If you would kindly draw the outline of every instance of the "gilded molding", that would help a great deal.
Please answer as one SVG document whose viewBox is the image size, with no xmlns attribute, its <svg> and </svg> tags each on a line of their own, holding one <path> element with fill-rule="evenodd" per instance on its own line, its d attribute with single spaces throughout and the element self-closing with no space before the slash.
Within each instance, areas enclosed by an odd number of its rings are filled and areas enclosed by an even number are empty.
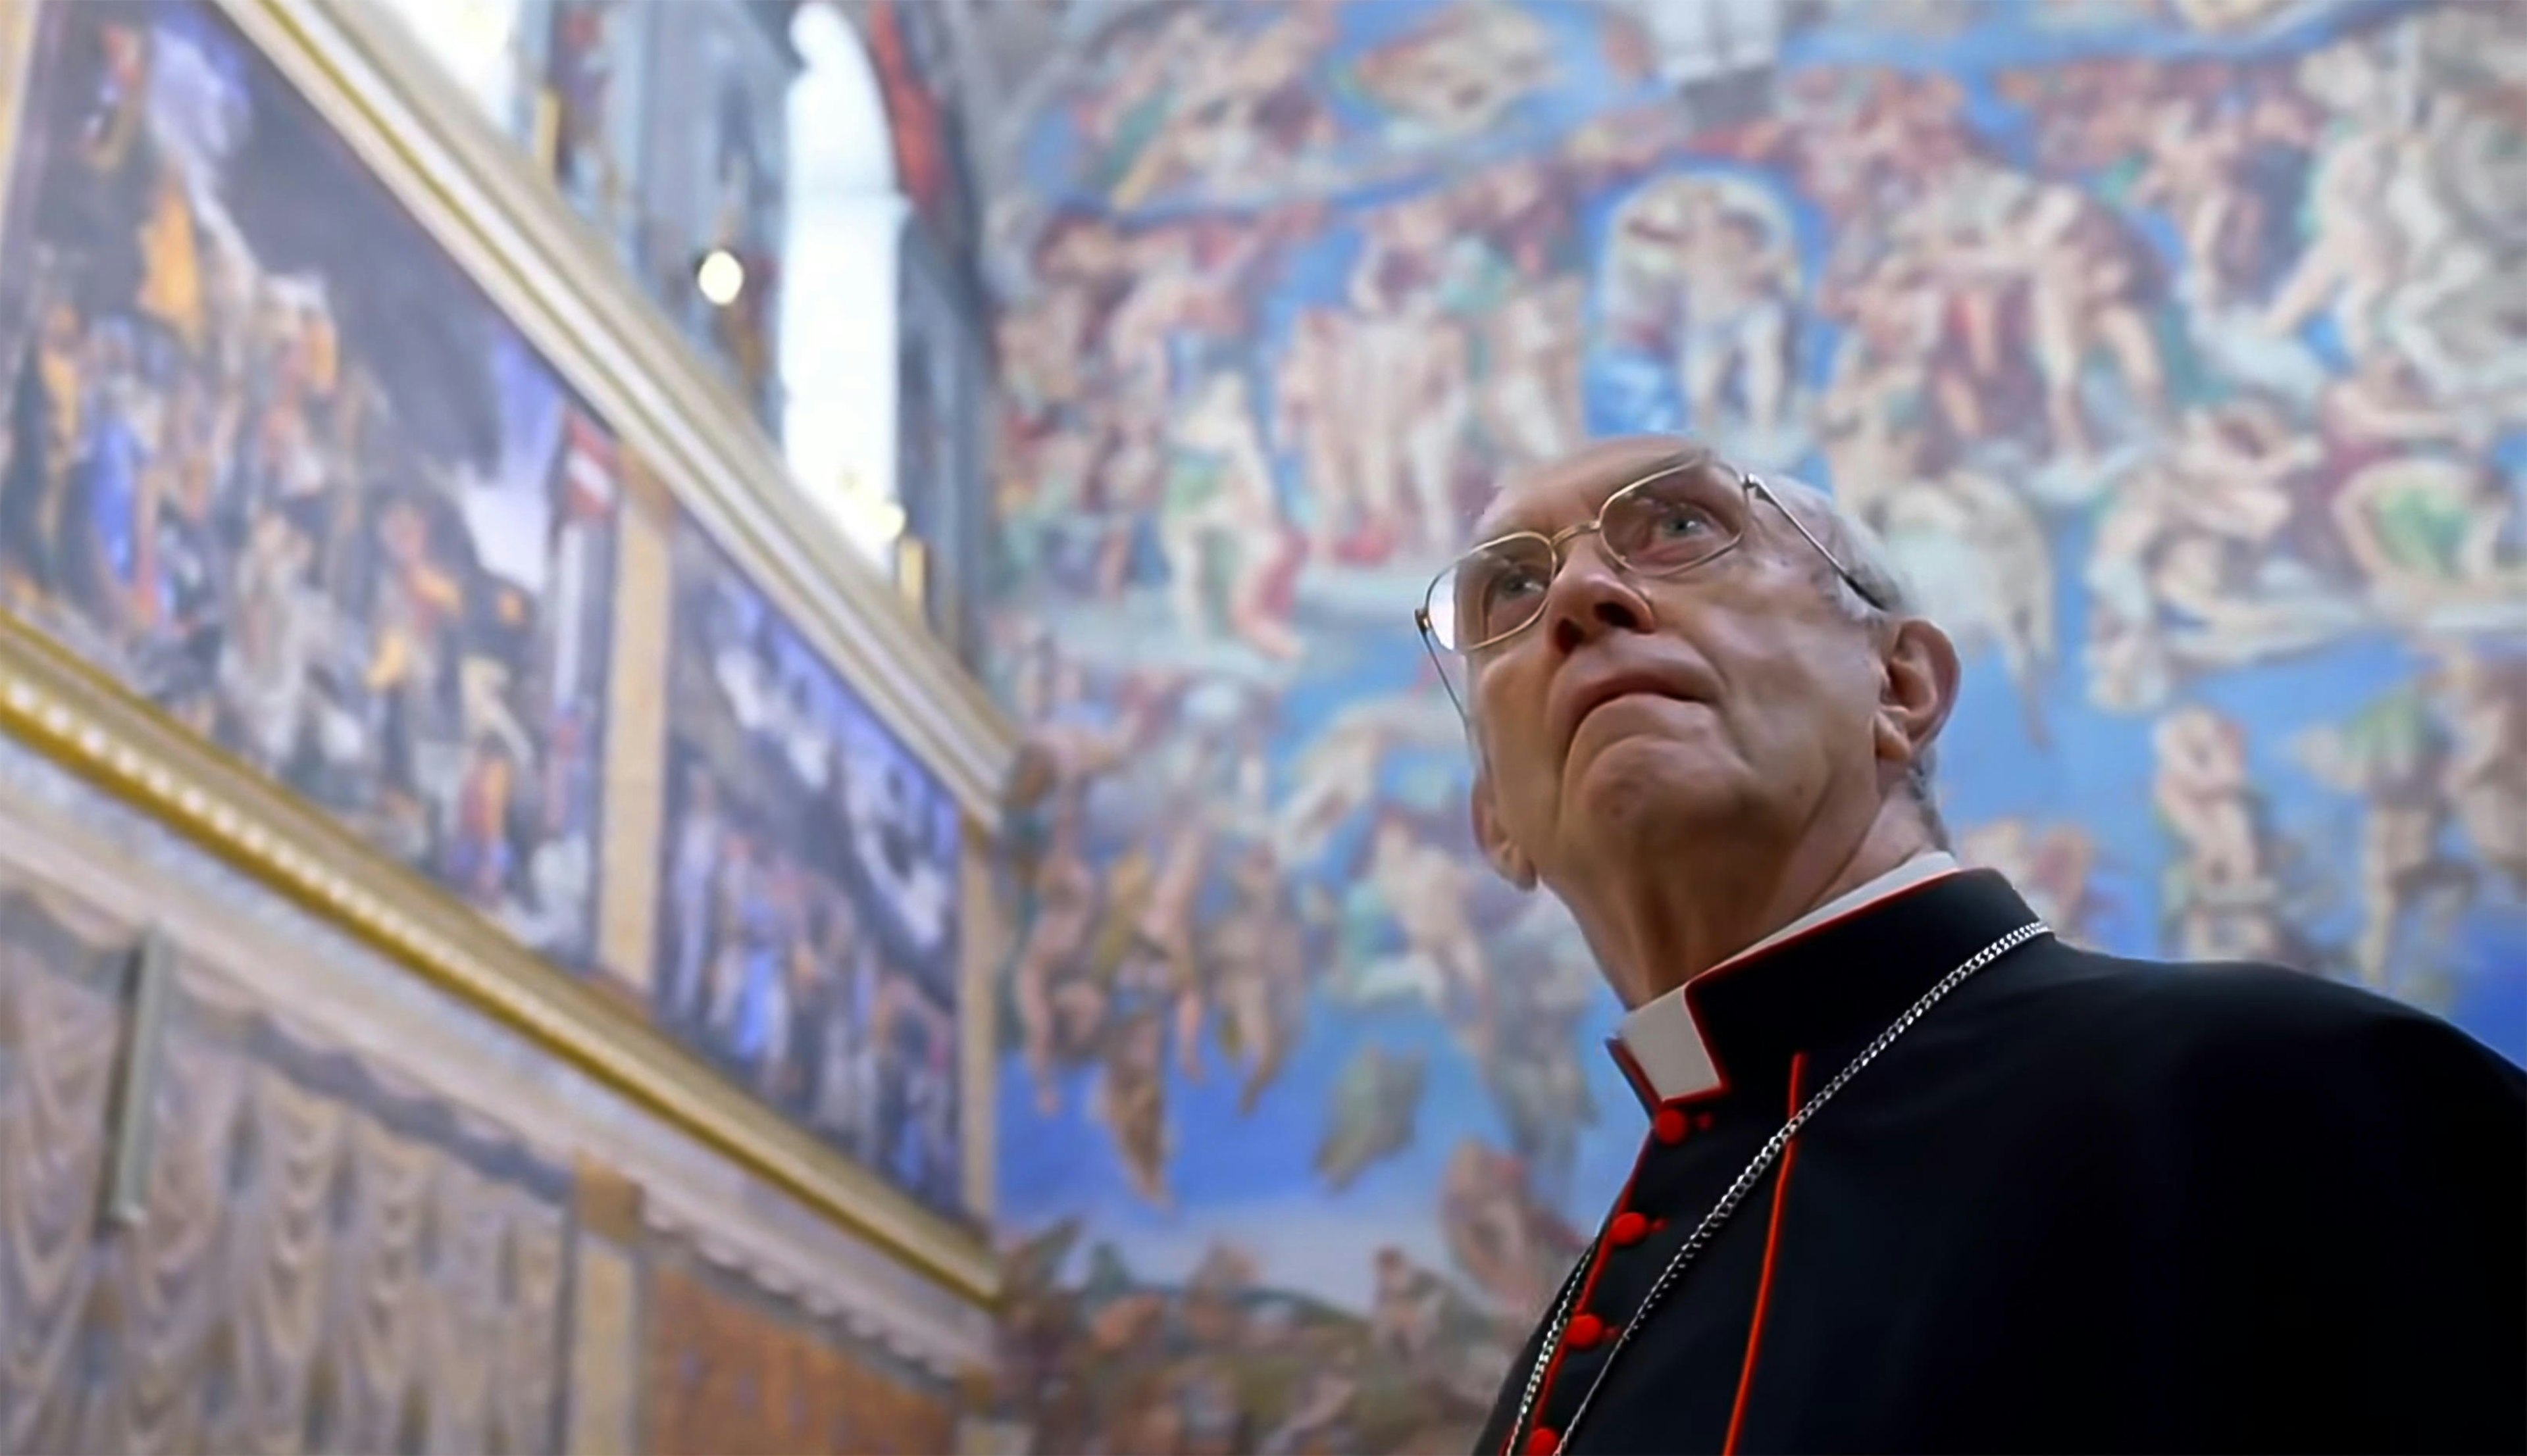
<svg viewBox="0 0 2527 1456">
<path fill-rule="evenodd" d="M 395 17 L 354 0 L 216 0 L 362 160 L 656 475 L 674 483 L 680 501 L 973 815 L 997 824 L 1001 783 L 1015 751 L 1016 730 L 884 577 L 860 557 L 790 480 L 787 465 L 733 387 L 678 335 L 590 226 L 573 214 L 522 148 L 497 129 L 448 76 L 414 56 Z"/>
<path fill-rule="evenodd" d="M 730 1084 L 611 996 L 534 955 L 491 924 L 366 844 L 347 829 L 193 733 L 33 628 L 0 613 L 0 732 L 19 739 L 164 823 L 231 866 L 414 972 L 424 980 L 492 1018 L 696 1141 L 976 1305 L 997 1296 L 997 1262 L 982 1235 L 937 1216 Z"/>
</svg>

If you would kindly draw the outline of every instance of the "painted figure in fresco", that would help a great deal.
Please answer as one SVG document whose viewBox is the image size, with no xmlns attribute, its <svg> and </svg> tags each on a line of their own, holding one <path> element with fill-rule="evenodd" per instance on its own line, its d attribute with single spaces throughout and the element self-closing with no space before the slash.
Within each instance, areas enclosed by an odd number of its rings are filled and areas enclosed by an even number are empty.
<svg viewBox="0 0 2527 1456">
<path fill-rule="evenodd" d="M 1233 253 L 1214 262 L 1194 229 L 1183 227 L 1160 227 L 1134 235 L 1123 246 L 1131 280 L 1105 319 L 1100 331 L 1105 369 L 1100 406 L 1162 413 L 1184 385 L 1177 346 L 1179 335 L 1235 336 L 1244 322 L 1237 289 L 1240 258 Z M 1252 257 L 1257 244 L 1250 238 L 1237 245 L 1246 257 Z"/>
<path fill-rule="evenodd" d="M 2081 395 L 2089 357 L 2101 351 L 2115 363 L 2125 385 L 2143 409 L 2157 415 L 2165 409 L 2166 371 L 2151 319 L 2162 281 L 2153 256 L 2110 212 L 2071 187 L 2038 185 L 2021 193 L 1984 232 L 1969 234 L 1968 247 L 1980 247 L 2001 273 L 2023 269 L 2028 316 L 2028 352 L 2043 382 L 2045 416 L 2055 447 L 2079 459 L 2096 451 L 2095 433 Z"/>
<path fill-rule="evenodd" d="M 1208 965 L 1217 1016 L 1217 1037 L 1224 1056 L 1244 1069 L 1239 1108 L 1250 1114 L 1273 1082 L 1303 1029 L 1309 985 L 1308 941 L 1282 863 L 1267 845 L 1247 846 L 1230 873 L 1233 904 L 1206 929 L 1201 957 Z"/>
<path fill-rule="evenodd" d="M 1165 1093 L 1167 1021 L 1156 1008 L 1129 1014 L 1109 1029 L 1092 1112 L 1113 1139 L 1117 1153 L 1139 1196 L 1160 1209 L 1171 1207 L 1173 1198 L 1165 1169 L 1172 1150 Z"/>
<path fill-rule="evenodd" d="M 1357 1442 L 1356 1406 L 1360 1393 L 1360 1383 L 1355 1375 L 1336 1370 L 1316 1369 L 1307 1376 L 1289 1414 L 1259 1442 L 1258 1449 L 1262 1456 L 1311 1456 L 1352 1449 Z"/>
<path fill-rule="evenodd" d="M 23 613 L 61 589 L 65 527 L 72 481 L 86 431 L 83 425 L 85 330 L 78 312 L 65 301 L 48 305 L 22 357 L 12 396 L 10 437 L 14 445 L 5 476 L 0 476 L 0 539 L 7 553 L 0 559 L 12 609 Z"/>
<path fill-rule="evenodd" d="M 1147 860 L 1148 875 L 1130 900 L 1136 907 L 1130 923 L 1130 938 L 1117 979 L 1125 990 L 1151 996 L 1169 1006 L 1177 1068 L 1191 1081 L 1204 1079 L 1201 1032 L 1207 1017 L 1208 972 L 1197 949 L 1197 908 L 1219 841 L 1207 810 L 1191 807 L 1177 824 L 1158 829 Z M 1198 783 L 1207 777 L 1198 767 L 1188 782 Z"/>
<path fill-rule="evenodd" d="M 1419 751 L 1452 751 L 1462 746 L 1462 727 L 1435 694 L 1426 691 L 1363 700 L 1338 709 L 1299 753 L 1287 771 L 1286 786 L 1274 811 L 1273 848 L 1290 865 L 1315 864 L 1347 822 L 1379 801 L 1381 775 L 1393 759 Z"/>
<path fill-rule="evenodd" d="M 1198 50 L 1150 84 L 1161 87 L 1163 111 L 1141 124 L 1149 128 L 1128 165 L 1120 170 L 1109 194 L 1115 206 L 1129 210 L 1177 185 L 1254 187 L 1286 174 L 1292 165 L 1332 138 L 1333 119 L 1315 91 L 1312 71 L 1335 33 L 1328 8 L 1296 4 L 1273 13 L 1259 28 L 1235 23 L 1199 32 Z"/>
<path fill-rule="evenodd" d="M 2182 857 L 2167 868 L 2162 894 L 2164 919 L 2175 929 L 2170 941 L 2178 953 L 2192 959 L 2280 959 L 2294 938 L 2285 928 L 2278 843 L 2265 822 L 2263 796 L 2252 777 L 2243 728 L 2208 707 L 2187 704 L 2162 717 L 2152 734 L 2157 764 L 2151 798 L 2163 825 L 2181 845 Z"/>
<path fill-rule="evenodd" d="M 1270 660 L 1295 657 L 1300 644 L 1287 624 L 1292 577 L 1300 563 L 1301 543 L 1282 521 L 1247 380 L 1236 372 L 1213 375 L 1176 415 L 1171 427 L 1173 459 L 1158 534 L 1169 573 L 1173 612 L 1181 628 L 1200 636 L 1222 631 Z"/>
<path fill-rule="evenodd" d="M 1783 425 L 1789 401 L 1791 355 L 1790 306 L 1799 278 L 1777 207 L 1756 188 L 1730 177 L 1686 176 L 1652 183 L 1624 204 L 1607 260 L 1607 322 L 1619 337 L 1642 349 L 1672 348 L 1684 403 L 1701 428 L 1722 432 L 1739 426 L 1771 440 Z"/>
<path fill-rule="evenodd" d="M 2443 848 L 2451 817 L 2447 788 L 2448 743 L 2423 683 L 2412 681 L 2375 700 L 2339 726 L 2312 730 L 2300 748 L 2302 759 L 2320 779 L 2363 801 L 2357 879 L 2364 924 L 2352 950 L 2353 965 L 2364 984 L 2426 1000 L 2437 999 L 2397 973 L 2440 946 L 2473 898 L 2474 871 Z M 2419 949 L 2405 942 L 2405 932 L 2415 920 L 2423 921 Z"/>
<path fill-rule="evenodd" d="M 1426 1055 L 1418 1050 L 1394 1052 L 1373 1044 L 1365 1046 L 1344 1065 L 1327 1107 L 1327 1125 L 1316 1150 L 1314 1166 L 1330 1190 L 1338 1193 L 1350 1187 L 1370 1168 L 1411 1148 L 1426 1079 Z"/>
<path fill-rule="evenodd" d="M 1553 80 L 1556 65 L 1548 30 L 1535 17 L 1508 4 L 1481 3 L 1438 8 L 1405 34 L 1366 52 L 1352 65 L 1362 89 L 1391 114 L 1389 127 L 1396 140 L 1408 142 L 1478 134 L 1501 124 L 1512 110 Z"/>
<path fill-rule="evenodd" d="M 2274 270 L 2273 244 L 2278 233 L 2272 180 L 2303 154 L 2314 130 L 2305 109 L 2280 96 L 2238 91 L 2222 85 L 2229 77 L 2216 74 L 2204 77 L 2202 89 L 2181 86 L 2156 99 L 2142 132 L 2146 166 L 2134 184 L 2131 201 L 2164 208 L 2174 219 L 2183 241 L 2185 266 L 2180 276 L 2188 306 L 2203 316 L 2218 316 L 2251 291 L 2260 289 Z"/>
<path fill-rule="evenodd" d="M 2401 212 L 2390 205 L 2390 190 L 2398 174 L 2420 161 L 2418 133 L 2410 123 L 2409 104 L 2377 52 L 2357 43 L 2344 43 L 2301 62 L 2301 87 L 2333 112 L 2316 146 L 2307 206 L 2307 243 L 2266 309 L 2265 326 L 2272 333 L 2292 333 L 2322 313 L 2331 318 L 2351 353 L 2366 354 L 2383 323 L 2380 311 L 2404 271 L 2413 246 Z"/>
<path fill-rule="evenodd" d="M 1957 835 L 1960 862 L 1996 870 L 2020 887 L 2030 905 L 2068 941 L 2089 942 L 2098 907 L 2093 879 L 2101 853 L 2092 832 L 2074 825 L 2048 825 L 2040 828 L 2024 818 L 2012 817 L 1984 824 Z"/>
<path fill-rule="evenodd" d="M 717 781 L 704 763 L 696 761 L 687 764 L 683 778 L 683 801 L 668 853 L 667 889 L 670 915 L 666 971 L 659 984 L 658 1015 L 669 1026 L 688 1027 L 700 1023 L 716 900 L 715 880 L 723 838 L 728 831 L 721 814 Z"/>
<path fill-rule="evenodd" d="M 2284 408 L 2267 398 L 2243 396 L 2189 413 L 2164 455 L 2124 477 L 2101 519 L 2087 575 L 2091 593 L 2091 690 L 2102 704 L 2147 708 L 2182 675 L 2305 649 L 2360 625 L 2365 610 L 2332 587 L 2307 561 L 2286 551 L 2326 453 L 2323 443 L 2295 428 Z"/>
<path fill-rule="evenodd" d="M 1380 1247 L 1373 1258 L 1374 1283 L 1369 1308 L 1369 1337 L 1374 1351 L 1399 1365 L 1437 1409 L 1477 1419 L 1489 1393 L 1489 1370 L 1507 1359 L 1509 1352 L 1501 1347 L 1492 1323 L 1469 1296 L 1439 1272 L 1421 1265 L 1392 1245 Z M 1432 1449 L 1418 1441 L 1406 1444 L 1405 1449 Z"/>
<path fill-rule="evenodd" d="M 2480 648 L 2461 640 L 2441 646 L 2434 683 L 2439 710 L 2452 741 L 2445 771 L 2445 790 L 2466 838 L 2485 865 L 2505 882 L 2509 895 L 2527 901 L 2527 819 L 2517 809 L 2527 798 L 2527 660 L 2516 653 Z"/>
<path fill-rule="evenodd" d="M 1370 525 L 1353 535 L 1352 559 L 1378 565 L 1399 549 L 1416 558 L 1441 556 L 1455 528 L 1457 478 L 1473 412 L 1471 343 L 1463 324 L 1448 314 L 1444 291 L 1457 239 L 1455 203 L 1446 193 L 1434 191 L 1370 214 L 1363 223 L 1364 244 L 1349 283 L 1348 346 L 1356 362 L 1345 374 L 1354 440 L 1353 501 L 1320 501 L 1317 508 L 1339 520 L 1357 514 Z"/>
<path fill-rule="evenodd" d="M 1451 306 L 1480 342 L 1477 419 L 1502 465 L 1552 459 L 1574 444 L 1583 427 L 1581 381 L 1585 282 L 1578 271 L 1574 233 L 1576 204 L 1566 170 L 1532 160 L 1503 165 L 1467 181 L 1459 206 L 1468 231 L 1460 238 L 1458 274 Z"/>
<path fill-rule="evenodd" d="M 1572 1193 L 1581 1134 L 1597 1122 L 1598 1112 L 1580 1057 L 1583 1020 L 1595 1004 L 1596 978 L 1572 936 L 1566 916 L 1539 902 L 1490 937 L 1502 948 L 1495 961 L 1500 975 L 1498 1037 L 1481 1069 L 1484 1085 L 1507 1129 L 1509 1151 L 1521 1163 L 1536 1194 L 1557 1207 Z"/>
<path fill-rule="evenodd" d="M 1037 728 L 1022 752 L 1011 789 L 1013 809 L 1042 818 L 1045 828 L 1040 853 L 1025 867 L 1026 907 L 1009 976 L 1024 1060 L 1035 1085 L 1038 1107 L 1049 1117 L 1060 1107 L 1055 1069 L 1086 1057 L 1109 1013 L 1109 993 L 1092 956 L 1109 910 L 1109 893 L 1085 855 L 1085 794 L 1094 779 L 1118 768 L 1160 718 L 1155 697 L 1137 697 L 1118 727 L 1092 729 L 1075 724 Z"/>
<path fill-rule="evenodd" d="M 1422 995 L 1453 1031 L 1460 1044 L 1478 1065 L 1486 1061 L 1496 1036 L 1497 970 L 1471 916 L 1478 881 L 1474 868 L 1461 857 L 1421 838 L 1404 814 L 1381 814 L 1370 832 L 1364 883 L 1374 891 L 1403 938 L 1402 965 L 1421 979 Z"/>
<path fill-rule="evenodd" d="M 1558 1284 L 1581 1251 L 1585 1241 L 1534 1194 L 1518 1160 L 1470 1136 L 1452 1153 L 1443 1177 L 1438 1217 L 1450 1251 L 1459 1268 L 1492 1305 L 1504 1331 L 1517 1338 L 1548 1304 Z"/>
</svg>

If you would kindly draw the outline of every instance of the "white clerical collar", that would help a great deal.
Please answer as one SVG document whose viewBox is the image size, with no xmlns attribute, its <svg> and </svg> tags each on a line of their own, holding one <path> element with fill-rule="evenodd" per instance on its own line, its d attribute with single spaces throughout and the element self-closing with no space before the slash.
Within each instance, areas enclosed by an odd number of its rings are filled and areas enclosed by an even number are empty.
<svg viewBox="0 0 2527 1456">
<path fill-rule="evenodd" d="M 1721 1085 L 1719 1070 L 1681 985 L 1626 1014 L 1616 1039 L 1658 1100 L 1664 1102 L 1710 1092 Z M 1891 896 L 1952 874 L 1961 869 L 1951 854 L 1928 851 L 1795 919 L 1702 975 L 1738 965 L 1777 946 Z"/>
</svg>

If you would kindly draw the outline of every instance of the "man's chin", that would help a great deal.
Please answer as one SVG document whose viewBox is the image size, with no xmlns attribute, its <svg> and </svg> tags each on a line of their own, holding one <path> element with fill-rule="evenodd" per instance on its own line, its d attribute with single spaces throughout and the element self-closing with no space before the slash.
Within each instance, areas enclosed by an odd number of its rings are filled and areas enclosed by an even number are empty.
<svg viewBox="0 0 2527 1456">
<path fill-rule="evenodd" d="M 1746 796 L 1744 765 L 1733 757 L 1715 753 L 1711 745 L 1645 735 L 1629 735 L 1607 743 L 1571 768 L 1565 795 L 1566 832 L 1610 846 L 1646 846 L 1662 840 L 1681 839 L 1726 821 Z"/>
</svg>

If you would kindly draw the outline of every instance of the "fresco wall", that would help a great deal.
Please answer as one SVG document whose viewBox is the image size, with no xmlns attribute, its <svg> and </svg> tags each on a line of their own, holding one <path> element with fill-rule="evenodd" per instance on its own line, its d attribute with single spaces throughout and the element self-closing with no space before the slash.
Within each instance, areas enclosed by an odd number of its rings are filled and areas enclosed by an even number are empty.
<svg viewBox="0 0 2527 1456">
<path fill-rule="evenodd" d="M 667 796 L 651 1005 L 656 1018 L 773 1104 L 944 1214 L 965 1213 L 959 1066 L 961 832 L 957 810 L 944 789 L 702 532 L 688 521 L 674 539 L 677 597 L 668 665 Z"/>
<path fill-rule="evenodd" d="M 1379 1450 L 1463 1445 L 1506 1357 L 1619 1182 L 1640 1131 L 1599 1041 L 1616 1011 L 1564 918 L 1491 880 L 1469 843 L 1462 734 L 1417 642 L 1409 612 L 1496 474 L 1605 431 L 1691 429 L 1744 463 L 1817 478 L 1884 533 L 1967 656 L 1966 698 L 1947 733 L 1942 806 L 1968 858 L 2004 869 L 2067 935 L 2128 953 L 2271 957 L 2412 1000 L 2527 1058 L 2527 296 L 2525 13 L 2513 7 L 2273 0 L 2079 0 L 2012 6 L 1872 2 L 1778 9 L 1779 50 L 1718 71 L 1692 8 L 1541 3 L 1147 5 L 1073 55 L 992 199 L 1006 393 L 996 501 L 1006 592 L 991 628 L 998 687 L 1037 730 L 1014 786 L 1027 929 L 1005 980 L 1001 1192 L 1016 1244 L 1003 1409 L 1039 1427 L 1043 1450 Z"/>
<path fill-rule="evenodd" d="M 933 1338 L 870 1318 L 900 1287 L 867 1276 L 868 1246 L 837 1259 L 840 1235 L 551 1060 L 25 751 L 0 741 L 0 805 L 26 833 L 0 840 L 0 1441 L 10 1451 L 945 1452 L 951 1394 Z M 122 1168 L 137 1151 L 136 1200 L 123 1205 Z M 139 1115 L 124 1107 L 134 1067 L 145 1067 Z M 139 970 L 145 923 L 164 952 Z M 164 999 L 136 988 L 155 974 Z"/>
<path fill-rule="evenodd" d="M 942 1213 L 964 1216 L 958 1006 L 959 818 L 945 789 L 697 529 L 678 524 L 606 427 L 218 8 L 195 0 L 62 2 L 0 9 L 0 36 L 32 46 L 27 85 L 5 92 L 17 125 L 0 228 L 0 609 L 14 613 L 560 964 L 625 989 L 722 1072 Z M 696 158 L 689 193 L 756 175 L 724 134 Z M 748 13 L 690 7 L 680 25 L 741 25 L 735 39 L 771 49 Z M 673 653 L 613 641 L 616 621 L 660 624 Z M 598 900 L 608 890 L 635 927 L 599 927 Z M 664 764 L 647 748 L 669 683 Z M 576 5 L 563 23 L 612 13 Z"/>
<path fill-rule="evenodd" d="M 0 585 L 5 605 L 482 910 L 536 949 L 577 966 L 592 959 L 616 498 L 613 437 L 264 60 L 213 9 L 183 1 L 40 6 L 0 240 L 0 378 L 10 405 L 0 443 Z"/>
</svg>

